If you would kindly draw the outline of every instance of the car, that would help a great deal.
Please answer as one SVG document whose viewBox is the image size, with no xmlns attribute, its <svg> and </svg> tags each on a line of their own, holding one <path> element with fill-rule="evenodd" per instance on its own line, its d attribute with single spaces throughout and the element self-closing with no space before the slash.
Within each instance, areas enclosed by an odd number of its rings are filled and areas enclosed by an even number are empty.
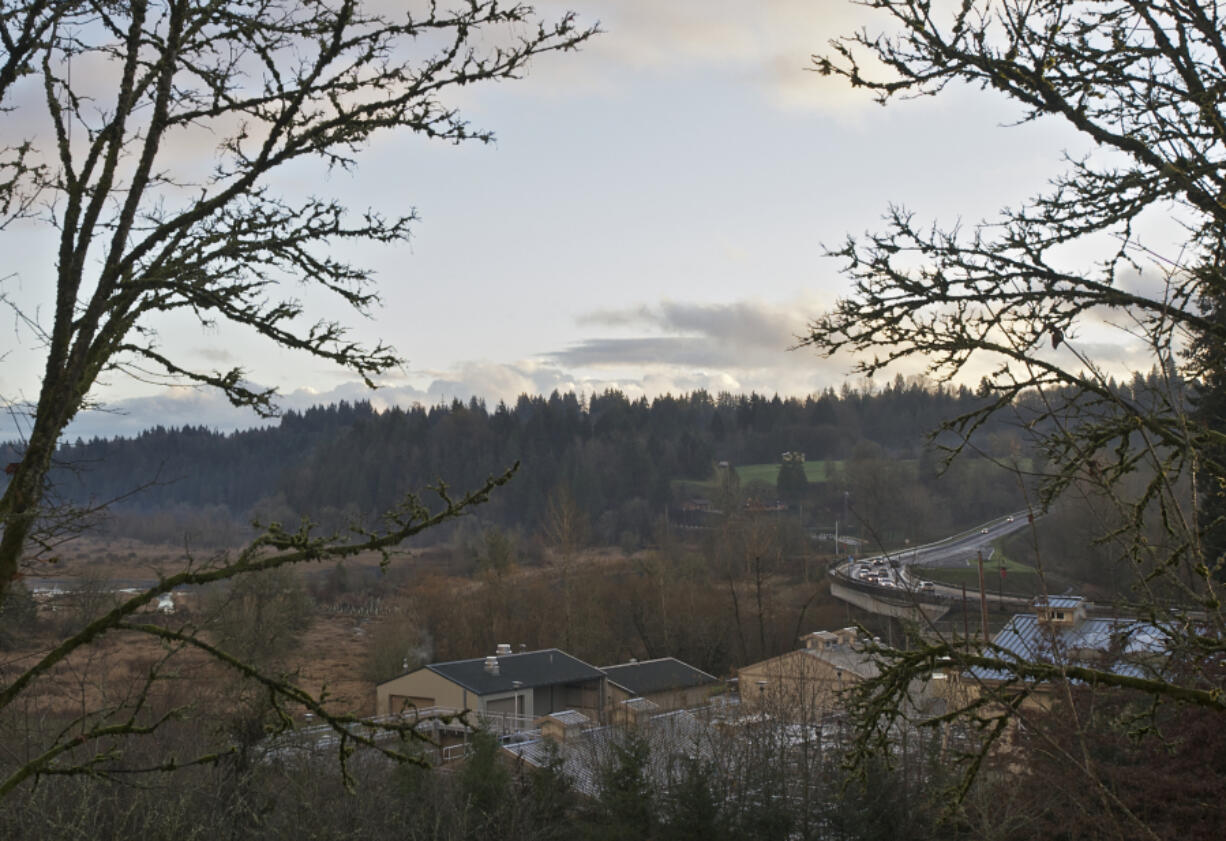
<svg viewBox="0 0 1226 841">
<path fill-rule="evenodd" d="M 1011 523 L 1014 522 L 1014 516 L 1011 515 L 1007 517 L 1007 522 Z"/>
<path fill-rule="evenodd" d="M 990 530 L 986 527 L 982 528 L 981 527 L 980 533 L 983 534 L 988 534 Z"/>
</svg>

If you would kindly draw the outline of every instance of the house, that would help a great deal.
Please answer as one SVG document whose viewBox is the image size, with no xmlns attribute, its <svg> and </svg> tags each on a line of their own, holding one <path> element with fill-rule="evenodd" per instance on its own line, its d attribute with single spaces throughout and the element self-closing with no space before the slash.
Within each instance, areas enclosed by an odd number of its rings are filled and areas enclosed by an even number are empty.
<svg viewBox="0 0 1226 841">
<path fill-rule="evenodd" d="M 1129 618 L 1088 616 L 1086 600 L 1078 596 L 1039 596 L 1032 602 L 1033 613 L 1015 614 L 993 639 L 997 656 L 1020 661 L 1084 666 L 1136 677 L 1148 676 L 1151 669 L 1165 659 L 1169 642 L 1168 635 L 1158 625 Z M 993 685 L 1010 679 L 1010 673 L 1003 670 L 971 668 L 966 676 L 983 685 Z"/>
<path fill-rule="evenodd" d="M 797 718 L 807 718 L 841 709 L 840 693 L 860 681 L 877 675 L 878 671 L 870 656 L 865 653 L 854 628 L 844 628 L 837 631 L 817 631 L 801 637 L 805 647 L 741 668 L 737 673 L 742 707 Z"/>
<path fill-rule="evenodd" d="M 385 715 L 432 708 L 446 710 L 471 710 L 484 716 L 512 717 L 525 724 L 535 718 L 562 710 L 575 710 L 594 720 L 601 720 L 608 705 L 607 678 L 603 672 L 555 648 L 513 654 L 509 645 L 501 644 L 493 656 L 431 664 L 379 684 L 376 688 L 376 715 Z"/>
<path fill-rule="evenodd" d="M 609 682 L 609 701 L 613 710 L 619 709 L 624 703 L 633 699 L 644 699 L 651 702 L 658 712 L 697 707 L 705 704 L 712 695 L 723 690 L 723 681 L 672 656 L 643 661 L 633 660 L 623 664 L 601 667 Z"/>
</svg>

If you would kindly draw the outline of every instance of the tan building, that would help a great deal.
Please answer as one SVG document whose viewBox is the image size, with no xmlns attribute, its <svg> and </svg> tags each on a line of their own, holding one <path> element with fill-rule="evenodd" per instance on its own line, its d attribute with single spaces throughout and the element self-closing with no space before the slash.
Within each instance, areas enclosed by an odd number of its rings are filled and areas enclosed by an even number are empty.
<svg viewBox="0 0 1226 841">
<path fill-rule="evenodd" d="M 801 638 L 805 647 L 741 668 L 737 674 L 742 707 L 751 711 L 763 710 L 769 713 L 804 719 L 843 708 L 838 694 L 860 681 L 877 675 L 877 668 L 861 648 L 854 628 L 846 628 L 836 631 L 816 631 Z"/>
<path fill-rule="evenodd" d="M 601 667 L 609 682 L 609 701 L 613 710 L 633 699 L 644 699 L 654 704 L 654 711 L 659 712 L 698 707 L 706 704 L 712 695 L 724 691 L 723 681 L 703 671 L 671 657 L 642 661 L 633 660 L 624 664 Z"/>
<path fill-rule="evenodd" d="M 471 710 L 479 714 L 529 722 L 536 717 L 563 710 L 575 710 L 596 721 L 601 721 L 608 705 L 607 680 L 603 672 L 557 649 L 512 654 L 509 645 L 500 645 L 497 653 L 488 657 L 432 664 L 409 672 L 376 686 L 376 714 L 383 715 L 439 708 L 446 710 Z"/>
</svg>

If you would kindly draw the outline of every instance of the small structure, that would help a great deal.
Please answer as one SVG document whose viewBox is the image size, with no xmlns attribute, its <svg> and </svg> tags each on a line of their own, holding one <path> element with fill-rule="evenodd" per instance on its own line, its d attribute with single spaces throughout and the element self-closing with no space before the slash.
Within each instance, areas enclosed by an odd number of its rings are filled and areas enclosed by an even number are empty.
<svg viewBox="0 0 1226 841">
<path fill-rule="evenodd" d="M 705 704 L 711 695 L 723 690 L 722 680 L 672 657 L 666 657 L 642 661 L 633 660 L 623 664 L 601 667 L 601 671 L 609 678 L 609 702 L 614 709 L 626 701 L 639 698 L 651 701 L 659 712 L 695 707 Z"/>
<path fill-rule="evenodd" d="M 1084 598 L 1077 596 L 1038 596 L 1032 603 L 1037 621 L 1043 623 L 1047 623 L 1053 626 L 1073 628 L 1086 620 L 1086 607 Z"/>
<path fill-rule="evenodd" d="M 592 722 L 588 717 L 574 710 L 565 710 L 546 715 L 539 718 L 534 722 L 534 728 L 540 730 L 541 738 L 550 740 L 557 744 L 562 744 L 576 740 L 583 730 L 591 726 Z"/>
<path fill-rule="evenodd" d="M 647 698 L 635 697 L 616 702 L 613 706 L 610 717 L 613 724 L 625 727 L 641 727 L 644 722 L 660 712 L 660 706 Z"/>
<path fill-rule="evenodd" d="M 487 657 L 431 664 L 379 684 L 376 688 L 376 715 L 384 715 L 430 710 L 471 710 L 484 717 L 522 723 L 524 730 L 533 718 L 565 710 L 577 711 L 594 720 L 602 720 L 607 704 L 607 678 L 603 672 L 555 648 L 512 654 L 509 645 L 501 645 L 496 654 Z"/>
<path fill-rule="evenodd" d="M 805 720 L 841 709 L 840 693 L 862 680 L 876 676 L 878 671 L 870 656 L 864 652 L 854 628 L 845 628 L 835 631 L 816 631 L 801 637 L 804 647 L 742 668 L 737 672 L 742 707 L 758 711 L 768 712 L 789 718 Z"/>
</svg>

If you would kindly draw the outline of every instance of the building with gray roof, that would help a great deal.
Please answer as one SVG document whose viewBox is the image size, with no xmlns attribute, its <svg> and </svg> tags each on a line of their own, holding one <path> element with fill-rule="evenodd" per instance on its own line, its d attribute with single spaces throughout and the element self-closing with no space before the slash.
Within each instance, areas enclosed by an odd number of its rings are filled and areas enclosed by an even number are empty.
<svg viewBox="0 0 1226 841">
<path fill-rule="evenodd" d="M 405 711 L 446 710 L 470 710 L 487 717 L 498 716 L 507 721 L 509 716 L 525 726 L 534 718 L 562 710 L 577 710 L 594 720 L 602 720 L 607 703 L 607 678 L 602 671 L 556 648 L 511 654 L 510 645 L 500 645 L 496 655 L 432 664 L 410 671 L 376 686 L 377 714 L 392 714 Z"/>
<path fill-rule="evenodd" d="M 665 657 L 642 661 L 633 660 L 624 664 L 600 667 L 609 680 L 610 701 L 614 708 L 630 699 L 641 698 L 650 700 L 661 710 L 685 709 L 705 704 L 713 694 L 722 693 L 725 684 L 718 678 L 673 657 Z"/>
</svg>

